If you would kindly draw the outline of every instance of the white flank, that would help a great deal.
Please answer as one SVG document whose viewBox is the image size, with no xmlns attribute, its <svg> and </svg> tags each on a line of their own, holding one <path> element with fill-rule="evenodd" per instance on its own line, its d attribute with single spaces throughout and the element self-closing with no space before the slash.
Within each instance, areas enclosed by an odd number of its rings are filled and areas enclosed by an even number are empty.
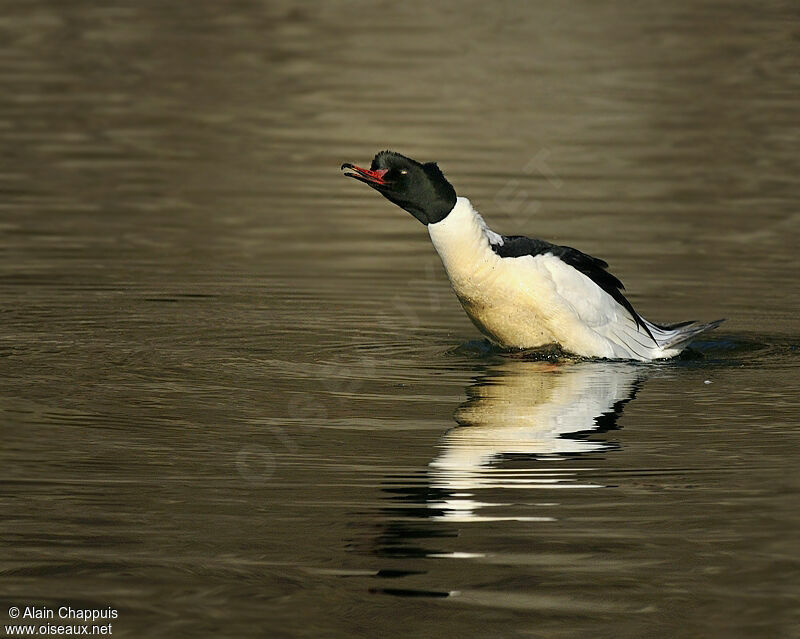
<svg viewBox="0 0 800 639">
<path fill-rule="evenodd" d="M 587 276 L 552 254 L 506 258 L 500 257 L 491 248 L 491 244 L 502 244 L 502 238 L 489 229 L 467 198 L 459 197 L 453 209 L 445 219 L 428 227 L 431 240 L 441 258 L 455 293 L 473 323 L 491 340 L 505 347 L 530 348 L 556 343 L 566 350 L 580 356 L 640 360 L 644 361 L 675 356 L 681 349 L 678 344 L 663 348 L 654 342 L 636 322 L 629 312 Z"/>
</svg>

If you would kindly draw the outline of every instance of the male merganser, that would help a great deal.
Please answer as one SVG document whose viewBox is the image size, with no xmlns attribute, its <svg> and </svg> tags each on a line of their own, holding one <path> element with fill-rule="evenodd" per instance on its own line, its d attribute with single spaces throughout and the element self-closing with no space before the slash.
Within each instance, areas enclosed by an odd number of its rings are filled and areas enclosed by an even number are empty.
<svg viewBox="0 0 800 639">
<path fill-rule="evenodd" d="M 377 153 L 368 170 L 346 162 L 341 168 L 347 176 L 364 182 L 427 226 L 432 242 L 442 261 L 454 291 L 470 319 L 491 341 L 505 348 L 527 349 L 556 344 L 576 356 L 647 361 L 675 357 L 698 335 L 719 325 L 723 320 L 702 324 L 691 321 L 663 326 L 644 320 L 622 294 L 623 284 L 606 270 L 608 263 L 576 249 L 522 236 L 504 236 L 491 231 L 467 198 L 458 196 L 435 162 L 422 163 L 389 150 Z"/>
</svg>

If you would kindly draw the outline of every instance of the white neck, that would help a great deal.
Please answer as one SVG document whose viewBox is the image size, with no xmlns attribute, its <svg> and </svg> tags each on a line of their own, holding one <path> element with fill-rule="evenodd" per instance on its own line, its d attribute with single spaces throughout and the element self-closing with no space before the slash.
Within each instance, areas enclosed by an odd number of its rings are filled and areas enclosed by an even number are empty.
<svg viewBox="0 0 800 639">
<path fill-rule="evenodd" d="M 455 249 L 459 251 L 471 251 L 474 255 L 490 249 L 491 244 L 503 244 L 502 237 L 489 229 L 481 216 L 472 206 L 468 198 L 462 197 L 457 197 L 455 206 L 446 217 L 439 222 L 428 225 L 429 234 L 436 250 L 444 258 L 443 251 L 448 252 Z"/>
<path fill-rule="evenodd" d="M 440 257 L 453 287 L 462 304 L 471 299 L 482 294 L 481 290 L 487 282 L 487 277 L 492 277 L 500 258 L 490 247 L 503 243 L 502 237 L 488 228 L 480 215 L 472 206 L 468 198 L 458 197 L 455 205 L 448 215 L 439 222 L 427 226 L 433 245 Z"/>
</svg>

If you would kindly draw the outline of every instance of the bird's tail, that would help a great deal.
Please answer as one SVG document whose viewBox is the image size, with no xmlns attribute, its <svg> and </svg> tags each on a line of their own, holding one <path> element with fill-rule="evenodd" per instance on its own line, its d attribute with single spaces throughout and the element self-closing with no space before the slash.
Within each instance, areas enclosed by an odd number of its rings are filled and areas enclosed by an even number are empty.
<svg viewBox="0 0 800 639">
<path fill-rule="evenodd" d="M 647 326 L 655 339 L 663 350 L 679 349 L 685 347 L 691 341 L 700 335 L 706 332 L 716 328 L 726 320 L 720 319 L 715 321 L 707 323 L 698 323 L 694 321 L 683 322 L 676 324 L 662 326 L 644 320 Z"/>
</svg>

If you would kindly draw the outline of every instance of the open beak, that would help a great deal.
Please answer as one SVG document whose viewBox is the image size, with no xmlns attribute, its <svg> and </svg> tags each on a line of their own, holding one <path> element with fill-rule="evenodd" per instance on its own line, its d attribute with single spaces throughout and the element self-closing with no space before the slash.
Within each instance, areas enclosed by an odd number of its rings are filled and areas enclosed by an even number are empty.
<svg viewBox="0 0 800 639">
<path fill-rule="evenodd" d="M 374 187 L 388 186 L 388 184 L 383 178 L 389 169 L 368 170 L 349 163 L 345 163 L 341 165 L 341 170 L 345 170 L 345 176 L 354 178 L 367 184 Z"/>
</svg>

